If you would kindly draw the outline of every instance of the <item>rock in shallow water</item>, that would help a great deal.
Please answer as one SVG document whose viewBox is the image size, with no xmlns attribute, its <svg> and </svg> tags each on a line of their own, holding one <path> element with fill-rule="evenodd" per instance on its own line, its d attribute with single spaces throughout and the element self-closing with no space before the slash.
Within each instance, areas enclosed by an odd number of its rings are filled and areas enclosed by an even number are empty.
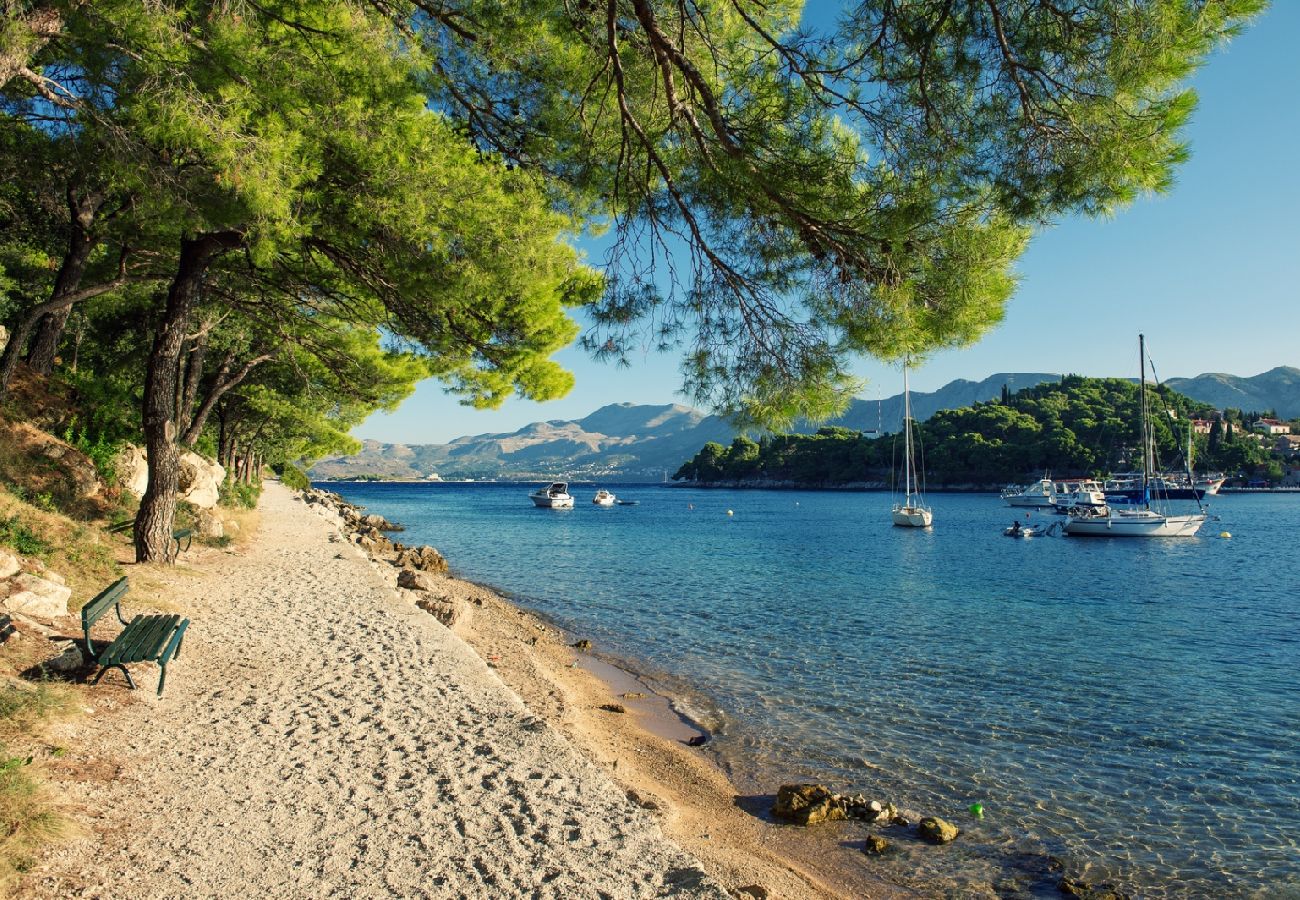
<svg viewBox="0 0 1300 900">
<path fill-rule="evenodd" d="M 863 852 L 869 855 L 881 855 L 891 849 L 892 845 L 888 840 L 878 835 L 873 834 L 866 836 Z"/>
<path fill-rule="evenodd" d="M 943 844 L 950 842 L 958 836 L 960 829 L 937 817 L 925 817 L 918 823 L 918 832 L 921 837 L 930 843 Z"/>
<path fill-rule="evenodd" d="M 834 796 L 825 786 L 813 784 L 781 785 L 778 791 L 776 802 L 772 809 L 773 815 L 781 819 L 803 825 L 811 825 L 826 821 L 844 820 L 846 816 L 843 806 L 835 800 Z"/>
</svg>

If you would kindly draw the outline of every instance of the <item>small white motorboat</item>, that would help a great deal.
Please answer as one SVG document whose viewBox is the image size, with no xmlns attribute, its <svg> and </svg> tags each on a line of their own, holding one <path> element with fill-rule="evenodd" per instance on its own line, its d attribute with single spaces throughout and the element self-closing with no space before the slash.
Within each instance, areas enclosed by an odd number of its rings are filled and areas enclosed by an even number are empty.
<svg viewBox="0 0 1300 900">
<path fill-rule="evenodd" d="M 568 484 L 563 482 L 555 482 L 532 493 L 529 496 L 535 506 L 545 508 L 572 508 L 574 504 L 574 498 L 567 492 Z"/>
<path fill-rule="evenodd" d="M 605 507 L 611 507 L 615 505 L 617 501 L 616 496 L 607 490 L 601 488 L 594 496 L 592 502 L 595 505 Z"/>
</svg>

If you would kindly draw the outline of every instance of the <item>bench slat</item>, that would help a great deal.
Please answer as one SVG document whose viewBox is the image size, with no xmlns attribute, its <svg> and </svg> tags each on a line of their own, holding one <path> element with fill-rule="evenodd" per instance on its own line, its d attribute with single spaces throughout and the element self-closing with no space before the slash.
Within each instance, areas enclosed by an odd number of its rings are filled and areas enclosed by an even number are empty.
<svg viewBox="0 0 1300 900">
<path fill-rule="evenodd" d="M 123 576 L 93 598 L 83 606 L 81 612 L 83 627 L 88 633 L 91 626 L 114 604 L 120 602 L 121 598 L 125 596 L 129 589 L 128 577 Z"/>
<path fill-rule="evenodd" d="M 132 622 L 104 652 L 100 658 L 100 665 L 118 665 L 135 662 L 148 661 L 155 659 L 181 618 L 175 614 L 163 616 L 137 616 Z"/>
<path fill-rule="evenodd" d="M 167 646 L 156 659 L 160 666 L 164 667 L 178 651 L 185 632 L 189 624 L 189 620 L 185 619 L 180 622 L 170 640 Z"/>
</svg>

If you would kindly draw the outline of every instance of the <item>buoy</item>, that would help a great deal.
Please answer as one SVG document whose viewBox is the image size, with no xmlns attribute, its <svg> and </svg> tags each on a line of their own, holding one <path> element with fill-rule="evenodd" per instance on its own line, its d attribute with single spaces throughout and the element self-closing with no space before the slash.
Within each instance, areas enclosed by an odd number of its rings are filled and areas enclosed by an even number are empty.
<svg viewBox="0 0 1300 900">
<path fill-rule="evenodd" d="M 984 812 L 982 804 L 976 801 L 975 803 L 971 804 L 969 808 L 970 813 L 976 818 L 980 819 L 984 819 Z"/>
<path fill-rule="evenodd" d="M 726 515 L 730 517 L 734 515 L 734 514 L 733 510 L 729 509 L 726 511 Z"/>
<path fill-rule="evenodd" d="M 1232 537 L 1231 533 L 1227 531 L 1222 531 L 1219 536 L 1219 537 L 1223 539 L 1227 539 Z"/>
<path fill-rule="evenodd" d="M 694 506 L 693 503 L 688 503 L 688 510 L 694 510 Z"/>
</svg>

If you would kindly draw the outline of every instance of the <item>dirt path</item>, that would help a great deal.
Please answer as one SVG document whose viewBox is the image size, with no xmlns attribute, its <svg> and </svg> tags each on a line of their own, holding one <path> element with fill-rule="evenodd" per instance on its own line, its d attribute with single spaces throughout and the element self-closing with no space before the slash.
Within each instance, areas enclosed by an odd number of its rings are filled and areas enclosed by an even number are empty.
<svg viewBox="0 0 1300 900">
<path fill-rule="evenodd" d="M 665 839 L 650 814 L 634 807 L 604 773 L 526 707 L 458 637 L 393 594 L 368 560 L 350 545 L 330 542 L 331 528 L 277 484 L 263 494 L 261 535 L 245 555 L 209 554 L 198 573 L 175 575 L 175 604 L 193 619 L 182 659 L 171 668 L 166 696 L 155 701 L 156 667 L 140 666 L 141 689 L 130 696 L 110 688 L 88 689 L 98 709 L 74 727 L 80 777 L 64 784 L 86 833 L 45 860 L 23 883 L 25 896 L 159 897 L 238 896 L 305 897 L 725 897 L 691 857 Z"/>
</svg>

